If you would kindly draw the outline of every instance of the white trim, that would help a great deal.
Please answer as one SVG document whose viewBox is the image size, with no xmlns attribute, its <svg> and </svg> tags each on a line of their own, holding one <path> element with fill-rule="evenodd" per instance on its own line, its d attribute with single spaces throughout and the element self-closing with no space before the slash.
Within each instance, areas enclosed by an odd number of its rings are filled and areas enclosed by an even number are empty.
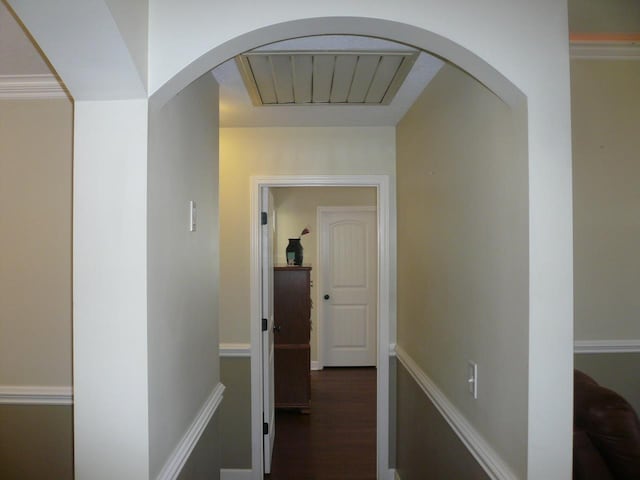
<svg viewBox="0 0 640 480">
<path fill-rule="evenodd" d="M 392 470 L 389 478 L 391 479 L 389 480 L 401 480 L 401 478 L 397 470 Z"/>
<path fill-rule="evenodd" d="M 317 331 L 317 348 L 318 362 L 323 366 L 325 362 L 324 340 L 324 303 L 322 300 L 320 292 L 324 290 L 323 281 L 323 269 L 324 265 L 322 261 L 323 254 L 322 243 L 322 215 L 326 213 L 363 212 L 377 212 L 377 206 L 318 206 L 316 209 L 316 250 L 318 257 L 318 266 L 316 275 L 318 286 L 316 291 L 317 297 L 313 304 L 317 305 L 317 321 L 315 327 Z"/>
<path fill-rule="evenodd" d="M 580 42 L 576 41 L 570 43 L 570 55 L 571 59 L 608 60 L 640 60 L 640 44 L 636 42 Z"/>
<path fill-rule="evenodd" d="M 617 353 L 640 353 L 640 339 L 635 339 L 631 340 L 576 340 L 574 343 L 574 353 L 579 354 Z"/>
<path fill-rule="evenodd" d="M 248 343 L 219 343 L 219 357 L 245 357 L 249 358 L 251 355 L 251 345 Z"/>
<path fill-rule="evenodd" d="M 398 359 L 425 393 L 462 442 L 491 479 L 508 480 L 517 480 L 516 476 L 498 454 L 473 427 L 462 414 L 419 366 L 400 346 L 396 346 L 396 354 Z"/>
<path fill-rule="evenodd" d="M 378 298 L 377 397 L 377 478 L 385 476 L 389 470 L 389 339 L 395 339 L 395 331 L 391 326 L 390 305 L 391 301 L 390 276 L 391 239 L 396 237 L 391 235 L 390 210 L 392 200 L 388 175 L 298 176 L 253 176 L 250 180 L 250 206 L 251 244 L 250 278 L 251 312 L 251 340 L 251 347 L 252 458 L 254 480 L 263 480 L 262 444 L 262 374 L 260 312 L 261 299 L 260 280 L 260 230 L 259 207 L 260 191 L 261 187 L 350 186 L 368 186 L 377 188 L 378 252 Z"/>
<path fill-rule="evenodd" d="M 203 404 L 200 410 L 167 460 L 164 466 L 156 478 L 156 480 L 175 480 L 180 475 L 181 471 L 199 440 L 202 434 L 219 406 L 221 404 L 225 387 L 222 383 L 218 383 L 213 389 L 209 396 Z"/>
<path fill-rule="evenodd" d="M 389 346 L 389 356 L 392 357 L 396 357 L 397 354 L 396 349 L 396 343 L 391 343 Z"/>
<path fill-rule="evenodd" d="M 72 387 L 50 386 L 11 386 L 5 385 L 0 387 L 0 404 L 27 405 L 73 405 L 73 396 Z"/>
<path fill-rule="evenodd" d="M 250 480 L 253 478 L 253 474 L 252 470 L 248 469 L 220 469 L 220 480 Z"/>
<path fill-rule="evenodd" d="M 39 74 L 37 75 L 0 75 L 0 99 L 21 99 L 25 100 L 30 99 L 55 98 L 68 98 L 69 96 L 66 90 L 59 80 L 54 75 L 46 74 Z"/>
<path fill-rule="evenodd" d="M 323 370 L 323 365 L 318 361 L 311 360 L 310 365 L 310 370 L 314 371 L 318 371 Z"/>
</svg>

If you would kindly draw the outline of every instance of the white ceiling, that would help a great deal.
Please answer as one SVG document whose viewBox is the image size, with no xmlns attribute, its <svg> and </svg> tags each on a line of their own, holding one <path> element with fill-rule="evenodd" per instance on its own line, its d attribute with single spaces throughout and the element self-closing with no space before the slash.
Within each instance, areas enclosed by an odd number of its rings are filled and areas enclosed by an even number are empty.
<svg viewBox="0 0 640 480">
<path fill-rule="evenodd" d="M 220 85 L 220 121 L 222 127 L 289 126 L 393 126 L 398 123 L 422 91 L 443 65 L 442 61 L 421 51 L 406 79 L 389 105 L 254 106 L 247 91 L 234 59 L 229 60 L 211 71 Z M 46 60 L 3 2 L 0 2 L 0 82 L 3 77 L 53 74 Z M 335 51 L 346 50 L 404 51 L 416 49 L 390 41 L 368 37 L 331 35 L 318 37 L 307 37 L 279 42 L 257 48 L 256 51 L 290 50 L 325 50 Z"/>
</svg>

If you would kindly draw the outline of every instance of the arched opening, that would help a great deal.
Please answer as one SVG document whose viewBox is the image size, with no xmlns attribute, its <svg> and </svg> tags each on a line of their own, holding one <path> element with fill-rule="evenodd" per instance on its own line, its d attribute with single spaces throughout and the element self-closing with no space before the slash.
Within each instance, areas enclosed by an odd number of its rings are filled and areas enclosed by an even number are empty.
<svg viewBox="0 0 640 480">
<path fill-rule="evenodd" d="M 526 146 L 526 113 L 524 97 L 520 91 L 495 70 L 466 50 L 441 37 L 410 26 L 377 20 L 348 18 L 342 20 L 359 35 L 382 37 L 414 46 L 439 55 L 456 65 L 455 70 L 460 77 L 467 77 L 473 84 L 492 86 L 493 91 L 503 101 L 511 123 L 516 126 L 511 136 L 512 149 L 508 153 L 513 163 L 519 165 L 519 185 L 525 187 L 519 190 L 521 195 L 519 205 L 526 204 L 526 174 Z M 190 83 L 190 79 L 204 74 L 230 57 L 264 44 L 295 37 L 295 33 L 302 29 L 306 36 L 332 33 L 354 35 L 353 30 L 342 30 L 339 26 L 341 19 L 312 19 L 277 25 L 243 35 L 201 56 L 155 92 L 151 99 L 151 109 L 159 109 L 178 90 Z M 383 337 L 387 343 L 378 346 L 378 357 L 381 368 L 378 395 L 378 420 L 379 424 L 378 453 L 378 466 L 379 476 L 389 469 L 388 453 L 389 433 L 389 410 L 385 399 L 389 398 L 389 343 L 395 343 L 395 322 L 387 318 L 380 328 L 388 331 Z M 259 340 L 262 335 L 258 325 L 251 324 L 252 353 L 251 382 L 254 397 L 252 413 L 252 467 L 255 472 L 262 467 L 262 433 L 263 413 L 254 393 L 261 391 L 262 360 L 260 356 Z M 520 335 L 518 342 L 522 348 L 519 366 L 526 362 L 526 320 L 526 314 L 518 319 Z M 526 455 L 525 450 L 521 448 L 518 454 L 520 460 L 517 468 L 522 471 Z M 391 308 L 395 312 L 395 298 L 388 298 Z M 521 424 L 526 424 L 524 407 L 521 411 Z M 519 378 L 526 378 L 526 368 L 519 371 Z M 519 213 L 526 219 L 526 207 Z M 525 265 L 522 275 L 526 274 L 526 262 L 519 262 Z M 521 289 L 525 288 L 526 282 L 518 284 Z M 475 71 L 475 77 L 469 74 Z M 526 297 L 524 291 L 519 292 Z"/>
</svg>

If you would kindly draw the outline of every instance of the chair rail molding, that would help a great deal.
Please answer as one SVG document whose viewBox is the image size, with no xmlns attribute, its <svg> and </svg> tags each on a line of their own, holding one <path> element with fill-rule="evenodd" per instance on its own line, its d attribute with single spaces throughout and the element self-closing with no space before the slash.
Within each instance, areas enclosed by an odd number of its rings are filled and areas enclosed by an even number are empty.
<svg viewBox="0 0 640 480">
<path fill-rule="evenodd" d="M 474 428 L 429 377 L 400 345 L 396 345 L 395 349 L 397 358 L 420 387 L 465 446 L 491 479 L 498 480 L 516 480 L 517 477 L 510 468 Z"/>
<path fill-rule="evenodd" d="M 27 405 L 73 405 L 73 394 L 72 387 L 60 386 L 18 386 L 0 385 L 0 404 Z"/>
<path fill-rule="evenodd" d="M 178 478 L 184 466 L 203 433 L 222 401 L 225 387 L 222 383 L 218 383 L 203 404 L 200 410 L 171 454 L 155 480 L 174 480 Z"/>
<path fill-rule="evenodd" d="M 224 358 L 235 357 L 245 357 L 250 358 L 251 354 L 251 345 L 248 343 L 219 343 L 219 356 Z"/>
<path fill-rule="evenodd" d="M 627 340 L 576 340 L 574 343 L 574 353 L 579 354 L 617 353 L 640 353 L 640 339 L 631 339 Z"/>
</svg>

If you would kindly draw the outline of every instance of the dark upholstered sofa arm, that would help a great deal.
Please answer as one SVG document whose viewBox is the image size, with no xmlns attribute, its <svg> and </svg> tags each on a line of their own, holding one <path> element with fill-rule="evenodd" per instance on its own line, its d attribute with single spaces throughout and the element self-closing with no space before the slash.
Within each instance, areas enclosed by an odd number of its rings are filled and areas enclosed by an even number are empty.
<svg viewBox="0 0 640 480">
<path fill-rule="evenodd" d="M 615 392 L 599 385 L 589 376 L 576 370 L 574 374 L 574 479 L 579 480 L 613 479 L 622 480 L 640 480 L 640 423 L 636 413 L 628 402 Z M 602 465 L 606 466 L 609 476 L 603 473 Z"/>
</svg>

